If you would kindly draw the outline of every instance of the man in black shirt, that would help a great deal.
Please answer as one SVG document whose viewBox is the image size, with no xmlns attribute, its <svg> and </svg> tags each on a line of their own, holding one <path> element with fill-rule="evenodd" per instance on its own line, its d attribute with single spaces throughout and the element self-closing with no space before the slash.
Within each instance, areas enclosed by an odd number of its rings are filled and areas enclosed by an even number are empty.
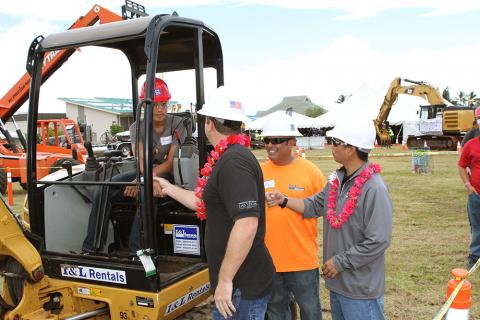
<svg viewBox="0 0 480 320">
<path fill-rule="evenodd" d="M 170 196 L 193 210 L 198 210 L 197 203 L 204 201 L 207 215 L 205 244 L 211 284 L 213 289 L 216 307 L 213 311 L 213 319 L 263 319 L 271 293 L 275 269 L 272 260 L 264 242 L 265 230 L 265 210 L 263 176 L 259 165 L 253 154 L 242 144 L 244 140 L 240 136 L 242 122 L 249 121 L 242 111 L 240 102 L 229 100 L 230 96 L 224 87 L 219 87 L 209 98 L 199 114 L 206 116 L 205 133 L 212 145 L 223 145 L 219 159 L 215 163 L 203 191 L 203 195 L 200 199 L 192 192 L 171 184 L 166 179 L 154 178 L 154 188 L 156 195 Z"/>
</svg>

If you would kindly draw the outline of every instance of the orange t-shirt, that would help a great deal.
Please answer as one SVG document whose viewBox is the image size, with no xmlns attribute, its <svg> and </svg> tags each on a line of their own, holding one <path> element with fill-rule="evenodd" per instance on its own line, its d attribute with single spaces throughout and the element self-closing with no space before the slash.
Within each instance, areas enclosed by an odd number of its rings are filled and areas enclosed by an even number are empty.
<svg viewBox="0 0 480 320">
<path fill-rule="evenodd" d="M 271 208 L 266 207 L 266 230 L 265 241 L 273 260 L 277 272 L 286 272 L 311 270 L 319 267 L 318 258 L 317 229 L 317 218 L 304 219 L 302 215 L 290 209 L 276 206 Z M 264 179 L 265 191 L 276 189 L 288 197 L 297 198 L 306 198 L 322 190 L 326 183 L 324 176 L 318 167 L 311 162 L 302 158 L 296 158 L 289 165 L 279 166 L 270 161 L 261 164 Z"/>
</svg>

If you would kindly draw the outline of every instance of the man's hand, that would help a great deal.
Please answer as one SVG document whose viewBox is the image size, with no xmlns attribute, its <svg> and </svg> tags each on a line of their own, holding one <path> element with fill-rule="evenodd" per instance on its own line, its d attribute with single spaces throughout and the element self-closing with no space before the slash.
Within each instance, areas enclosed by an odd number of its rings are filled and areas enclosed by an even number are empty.
<svg viewBox="0 0 480 320">
<path fill-rule="evenodd" d="M 124 191 L 124 196 L 127 197 L 136 197 L 138 192 L 137 186 L 126 186 L 125 190 Z M 136 179 L 135 179 L 131 182 L 135 183 L 136 181 Z"/>
<path fill-rule="evenodd" d="M 153 180 L 153 186 L 154 196 L 157 197 L 163 197 L 167 196 L 167 188 L 171 186 L 171 183 L 167 180 L 163 178 L 158 177 L 154 177 Z"/>
<path fill-rule="evenodd" d="M 277 190 L 276 189 L 272 191 L 270 191 L 265 193 L 265 196 L 268 208 L 269 207 L 273 207 L 282 203 L 284 199 L 285 196 Z"/>
<path fill-rule="evenodd" d="M 328 278 L 335 278 L 338 274 L 333 262 L 333 257 L 329 258 L 322 267 L 322 275 Z"/>
<path fill-rule="evenodd" d="M 226 319 L 231 316 L 236 312 L 236 310 L 232 302 L 233 285 L 232 281 L 222 280 L 219 279 L 214 295 L 214 298 L 216 306 L 221 315 Z"/>
<path fill-rule="evenodd" d="M 464 184 L 466 185 L 465 186 L 467 189 L 469 194 L 470 194 L 474 193 L 478 195 L 479 194 L 477 190 L 468 182 Z"/>
</svg>

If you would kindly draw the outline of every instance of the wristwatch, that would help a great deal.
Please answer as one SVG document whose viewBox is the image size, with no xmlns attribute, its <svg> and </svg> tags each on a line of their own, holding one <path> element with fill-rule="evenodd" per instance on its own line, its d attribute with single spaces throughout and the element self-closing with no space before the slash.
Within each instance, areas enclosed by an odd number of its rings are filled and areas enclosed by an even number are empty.
<svg viewBox="0 0 480 320">
<path fill-rule="evenodd" d="M 282 208 L 285 208 L 288 202 L 288 198 L 285 196 L 283 202 L 278 205 Z"/>
</svg>

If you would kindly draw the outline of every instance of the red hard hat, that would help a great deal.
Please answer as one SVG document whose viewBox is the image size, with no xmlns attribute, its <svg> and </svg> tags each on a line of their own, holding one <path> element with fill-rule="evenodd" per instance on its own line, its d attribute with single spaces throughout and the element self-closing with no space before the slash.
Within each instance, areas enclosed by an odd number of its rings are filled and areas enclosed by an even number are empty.
<svg viewBox="0 0 480 320">
<path fill-rule="evenodd" d="M 155 78 L 154 91 L 153 103 L 165 102 L 169 101 L 171 97 L 167 84 L 161 79 L 159 78 Z M 145 97 L 146 83 L 145 81 L 142 87 L 141 93 L 139 98 L 143 100 Z"/>
<path fill-rule="evenodd" d="M 475 110 L 475 117 L 480 117 L 480 107 L 477 107 Z"/>
</svg>

